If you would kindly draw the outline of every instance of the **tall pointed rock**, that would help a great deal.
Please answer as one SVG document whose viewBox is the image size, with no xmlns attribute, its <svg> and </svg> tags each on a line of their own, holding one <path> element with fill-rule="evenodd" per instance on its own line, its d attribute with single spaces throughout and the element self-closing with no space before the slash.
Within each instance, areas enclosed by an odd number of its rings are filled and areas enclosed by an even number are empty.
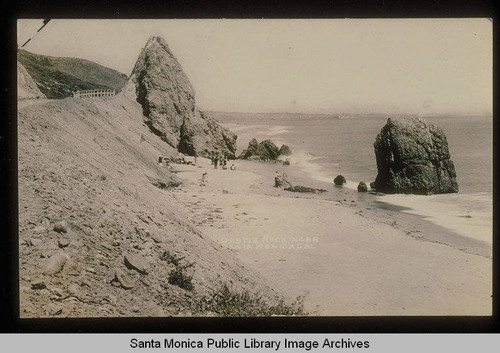
<svg viewBox="0 0 500 353">
<path fill-rule="evenodd" d="M 152 131 L 181 152 L 191 155 L 206 155 L 211 151 L 226 152 L 233 157 L 236 149 L 236 135 L 219 125 L 216 121 L 196 109 L 195 92 L 180 64 L 170 50 L 164 39 L 153 35 L 148 41 L 142 51 L 134 67 L 131 77 L 136 89 L 137 101 L 142 105 L 146 123 Z"/>
</svg>

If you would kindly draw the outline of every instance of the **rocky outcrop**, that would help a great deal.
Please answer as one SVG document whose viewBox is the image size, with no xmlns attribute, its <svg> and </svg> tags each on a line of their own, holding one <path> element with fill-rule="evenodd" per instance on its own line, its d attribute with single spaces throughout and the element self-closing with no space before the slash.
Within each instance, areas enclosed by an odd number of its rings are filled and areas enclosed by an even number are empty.
<svg viewBox="0 0 500 353">
<path fill-rule="evenodd" d="M 289 147 L 285 145 L 282 145 L 280 150 L 271 140 L 265 140 L 259 143 L 254 137 L 249 143 L 248 147 L 240 154 L 239 159 L 259 160 L 266 161 L 277 161 L 284 151 L 284 155 L 288 155 L 292 153 Z"/>
<path fill-rule="evenodd" d="M 391 193 L 429 194 L 458 192 L 458 187 L 454 165 L 450 158 L 448 146 L 445 134 L 439 127 L 429 124 L 424 120 L 416 118 L 401 118 L 397 119 L 389 118 L 386 124 L 378 135 L 374 144 L 378 173 L 375 183 L 377 191 Z"/>
<path fill-rule="evenodd" d="M 17 61 L 17 77 L 18 83 L 17 87 L 18 93 L 18 99 L 33 99 L 46 98 L 44 94 L 40 91 L 37 85 L 33 79 L 29 74 L 25 68 Z"/>
<path fill-rule="evenodd" d="M 257 148 L 256 154 L 263 160 L 275 160 L 278 158 L 279 154 L 279 150 L 277 146 L 270 140 L 265 140 L 261 142 L 260 142 Z"/>
<path fill-rule="evenodd" d="M 197 109 L 195 99 L 195 92 L 180 64 L 170 50 L 164 39 L 153 35 L 148 41 L 141 53 L 132 72 L 131 79 L 135 84 L 137 100 L 142 106 L 146 123 L 152 132 L 159 136 L 170 145 L 176 148 L 181 152 L 190 155 L 208 156 L 209 152 L 215 150 L 225 153 L 234 158 L 234 154 L 236 150 L 236 135 L 221 126 L 212 118 Z"/>
</svg>

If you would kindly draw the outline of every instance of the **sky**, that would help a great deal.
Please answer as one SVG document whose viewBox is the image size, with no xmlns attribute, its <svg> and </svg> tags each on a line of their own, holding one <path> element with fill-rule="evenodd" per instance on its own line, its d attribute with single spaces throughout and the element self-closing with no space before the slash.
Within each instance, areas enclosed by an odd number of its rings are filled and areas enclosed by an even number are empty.
<svg viewBox="0 0 500 353">
<path fill-rule="evenodd" d="M 164 38 L 190 80 L 196 92 L 196 102 L 200 109 L 216 111 L 251 112 L 345 113 L 438 114 L 491 114 L 493 101 L 492 38 L 492 22 L 488 19 L 286 19 L 264 20 L 257 19 L 237 20 L 218 19 L 210 20 L 75 20 L 53 19 L 23 48 L 37 54 L 84 58 L 130 75 L 139 54 L 150 36 L 158 35 Z M 41 19 L 18 19 L 18 46 L 34 35 L 42 23 Z"/>
</svg>

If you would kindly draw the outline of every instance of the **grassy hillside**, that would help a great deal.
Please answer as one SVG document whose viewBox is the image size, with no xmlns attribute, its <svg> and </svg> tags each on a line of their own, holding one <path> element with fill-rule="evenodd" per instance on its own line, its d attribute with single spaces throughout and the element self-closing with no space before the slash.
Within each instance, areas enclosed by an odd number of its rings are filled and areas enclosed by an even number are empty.
<svg viewBox="0 0 500 353">
<path fill-rule="evenodd" d="M 87 60 L 75 58 L 63 58 L 34 54 L 24 50 L 18 50 L 17 59 L 25 68 L 37 84 L 41 92 L 51 99 L 59 99 L 71 96 L 73 91 L 77 90 L 94 89 L 115 89 L 120 92 L 127 80 L 127 75 Z"/>
</svg>

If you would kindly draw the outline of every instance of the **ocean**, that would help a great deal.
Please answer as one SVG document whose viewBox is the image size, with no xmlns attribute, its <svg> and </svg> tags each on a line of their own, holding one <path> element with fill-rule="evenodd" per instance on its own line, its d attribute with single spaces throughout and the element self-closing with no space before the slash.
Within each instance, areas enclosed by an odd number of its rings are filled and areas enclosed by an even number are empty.
<svg viewBox="0 0 500 353">
<path fill-rule="evenodd" d="M 347 179 L 346 187 L 356 189 L 360 180 L 369 183 L 376 179 L 377 169 L 373 144 L 377 135 L 386 122 L 389 115 L 331 115 L 275 113 L 262 114 L 256 113 L 226 113 L 212 112 L 211 115 L 237 135 L 238 154 L 247 146 L 249 141 L 254 137 L 259 141 L 270 138 L 279 148 L 283 143 L 289 145 L 293 153 L 290 159 L 292 165 L 301 168 L 316 180 L 332 183 L 335 176 L 342 173 Z M 424 196 L 418 195 L 374 195 L 375 200 L 383 204 L 402 206 L 405 212 L 417 214 L 439 225 L 468 237 L 492 243 L 492 231 L 493 147 L 492 116 L 424 116 L 427 121 L 442 128 L 447 137 L 451 158 L 455 165 L 460 193 Z"/>
</svg>

